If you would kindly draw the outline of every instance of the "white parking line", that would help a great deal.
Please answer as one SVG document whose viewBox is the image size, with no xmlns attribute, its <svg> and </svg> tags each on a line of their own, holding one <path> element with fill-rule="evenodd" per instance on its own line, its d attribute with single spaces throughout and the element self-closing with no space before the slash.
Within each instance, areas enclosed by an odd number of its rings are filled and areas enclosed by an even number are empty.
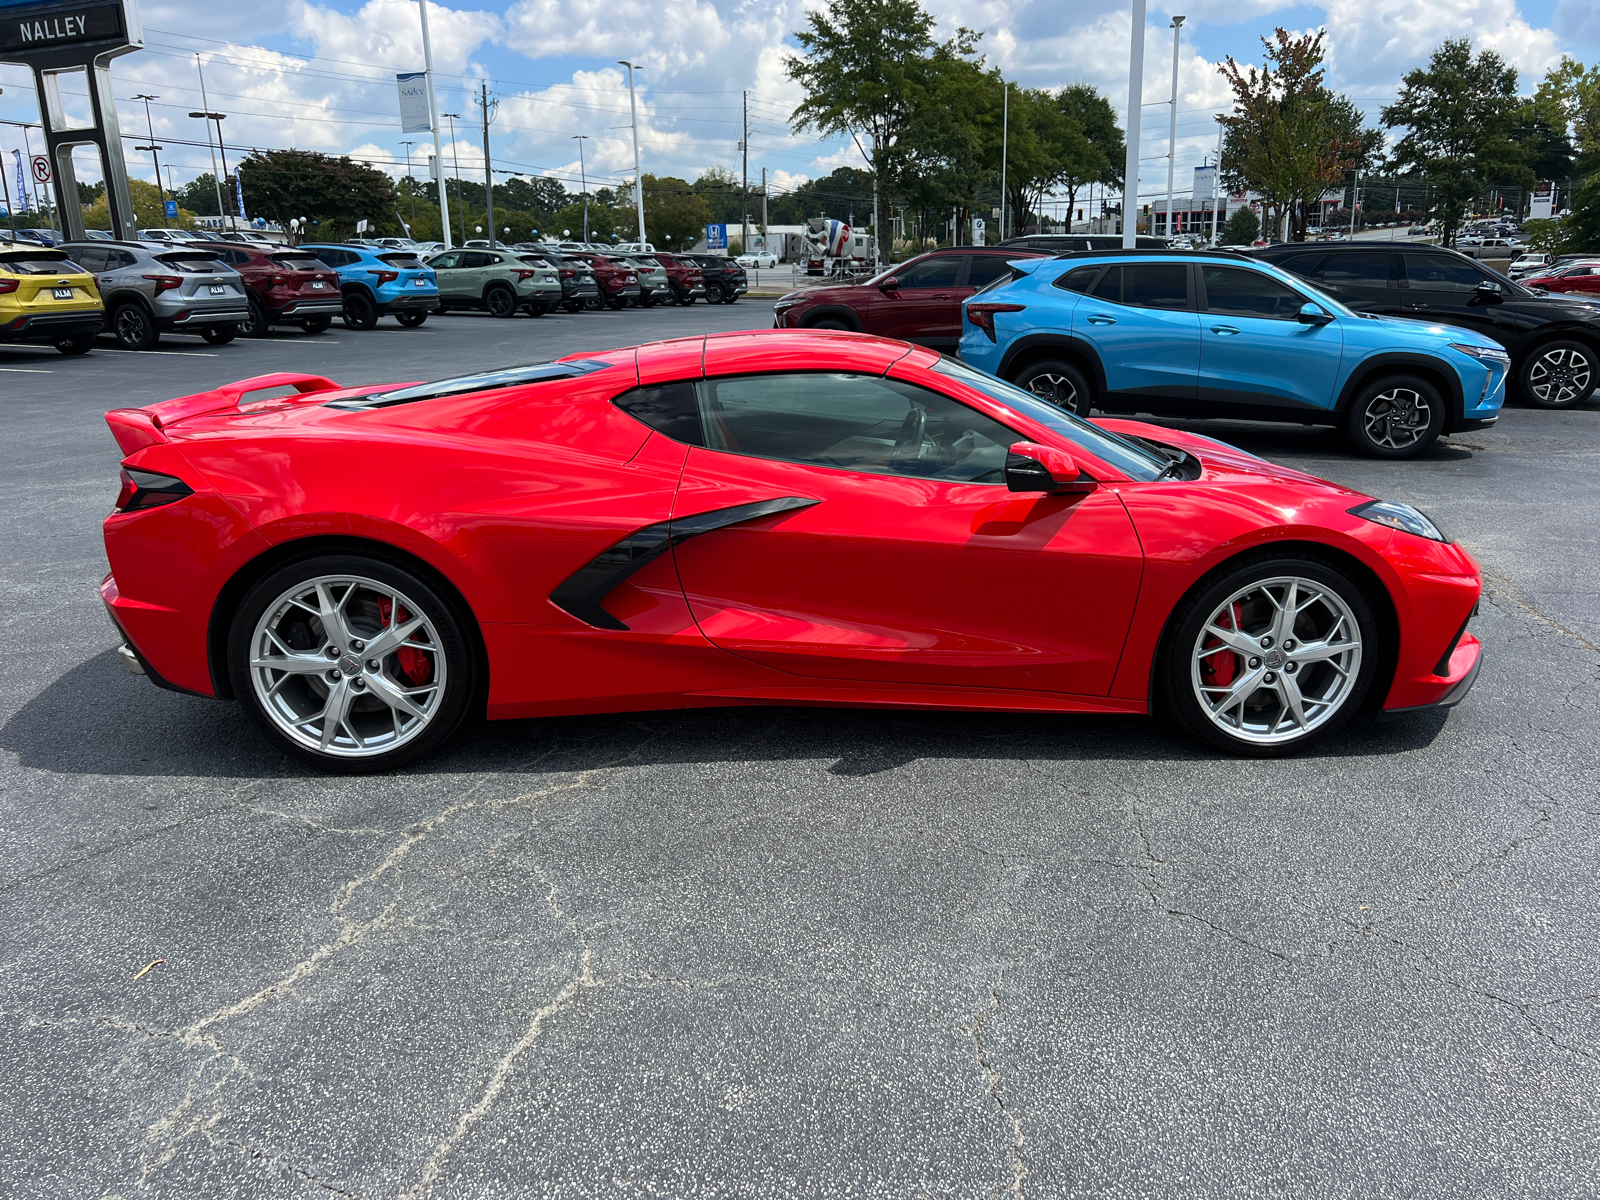
<svg viewBox="0 0 1600 1200">
<path fill-rule="evenodd" d="M 134 351 L 117 348 L 112 348 L 96 346 L 91 353 L 124 353 L 142 355 L 163 355 L 187 357 L 219 357 L 219 354 L 207 352 L 189 351 L 170 351 L 150 350 Z"/>
<path fill-rule="evenodd" d="M 0 372 L 17 373 L 40 373 L 44 374 L 55 373 L 51 370 L 39 369 L 11 368 L 0 368 Z"/>
</svg>

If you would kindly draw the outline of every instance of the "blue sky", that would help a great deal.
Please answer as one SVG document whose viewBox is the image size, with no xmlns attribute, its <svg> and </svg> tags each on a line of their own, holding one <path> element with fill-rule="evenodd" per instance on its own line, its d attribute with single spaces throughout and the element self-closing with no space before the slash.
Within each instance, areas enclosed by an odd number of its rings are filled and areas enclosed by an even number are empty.
<svg viewBox="0 0 1600 1200">
<path fill-rule="evenodd" d="M 792 134 L 785 121 L 800 95 L 783 73 L 783 59 L 814 0 L 498 0 L 442 4 L 429 2 L 442 110 L 463 114 L 444 160 L 459 157 L 463 173 L 482 170 L 473 94 L 484 79 L 500 102 L 492 132 L 495 166 L 577 182 L 579 133 L 592 185 L 618 182 L 632 167 L 626 80 L 620 57 L 639 63 L 640 136 L 644 171 L 692 178 L 714 164 L 738 170 L 742 91 L 749 91 L 752 178 L 765 166 L 778 188 L 862 161 L 849 143 Z M 397 173 L 405 171 L 393 73 L 422 67 L 416 0 L 302 0 L 248 4 L 232 0 L 143 0 L 147 50 L 117 60 L 112 69 L 125 131 L 145 133 L 145 112 L 135 93 L 153 93 L 153 128 L 179 183 L 210 166 L 201 130 L 186 114 L 201 105 L 195 54 L 200 54 L 212 107 L 226 112 L 229 147 L 289 146 L 356 155 Z M 1178 0 L 1151 4 L 1147 26 L 1141 194 L 1164 186 L 1172 37 L 1168 17 L 1183 11 L 1177 163 L 1179 187 L 1215 143 L 1214 114 L 1228 102 L 1216 65 L 1227 56 L 1258 62 L 1261 38 L 1278 25 L 1299 31 L 1327 27 L 1331 81 L 1372 112 L 1393 96 L 1398 79 L 1447 36 L 1466 36 L 1497 48 L 1522 70 L 1527 91 L 1564 52 L 1590 64 L 1600 59 L 1600 4 L 1595 0 L 1373 0 L 1323 5 L 1262 0 Z M 1094 82 L 1123 110 L 1130 29 L 1128 5 L 1064 6 L 1057 0 L 934 0 L 928 6 L 946 34 L 959 23 L 983 31 L 983 51 L 1010 76 L 1031 87 Z M 38 116 L 29 75 L 18 67 L 0 66 L 0 119 L 29 122 Z M 154 179 L 148 157 L 130 151 L 130 167 L 138 177 Z M 15 127 L 0 125 L 0 150 L 22 145 Z M 423 171 L 426 135 L 412 135 L 415 170 Z"/>
</svg>

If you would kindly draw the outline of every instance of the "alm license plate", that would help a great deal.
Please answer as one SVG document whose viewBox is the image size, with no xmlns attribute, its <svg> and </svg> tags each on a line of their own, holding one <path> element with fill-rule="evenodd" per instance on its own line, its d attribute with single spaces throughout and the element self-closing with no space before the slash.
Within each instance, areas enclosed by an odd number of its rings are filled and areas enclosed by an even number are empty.
<svg viewBox="0 0 1600 1200">
<path fill-rule="evenodd" d="M 209 293 L 214 296 L 221 296 L 226 295 L 228 290 L 225 285 L 209 285 Z"/>
<path fill-rule="evenodd" d="M 69 287 L 67 288 L 56 288 L 52 289 L 53 298 L 59 300 L 71 300 L 74 294 L 73 289 Z"/>
<path fill-rule="evenodd" d="M 325 289 L 325 282 L 318 280 L 320 281 L 313 281 L 311 285 L 313 289 Z"/>
<path fill-rule="evenodd" d="M 425 287 L 429 286 L 428 281 L 424 278 L 419 277 L 412 280 L 412 285 L 418 287 Z"/>
</svg>

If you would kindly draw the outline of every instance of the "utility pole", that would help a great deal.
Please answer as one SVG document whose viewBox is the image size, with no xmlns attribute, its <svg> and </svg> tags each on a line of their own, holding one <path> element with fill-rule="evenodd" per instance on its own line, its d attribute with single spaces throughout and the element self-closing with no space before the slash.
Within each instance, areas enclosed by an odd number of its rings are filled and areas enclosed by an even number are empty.
<svg viewBox="0 0 1600 1200">
<path fill-rule="evenodd" d="M 1171 25 L 1174 32 L 1174 44 L 1170 109 L 1165 235 L 1170 239 L 1174 235 L 1173 220 L 1173 200 L 1175 169 L 1175 146 L 1181 28 L 1186 17 L 1177 15 L 1172 18 Z"/>
<path fill-rule="evenodd" d="M 743 253 L 749 253 L 748 190 L 748 91 L 743 91 L 742 96 L 743 126 L 742 124 L 743 139 L 740 144 L 742 155 L 741 239 L 741 249 Z"/>
<path fill-rule="evenodd" d="M 643 194 L 643 186 L 639 150 L 636 102 L 634 84 L 634 64 L 619 59 L 619 64 L 628 67 L 632 137 L 635 162 L 636 201 L 638 221 L 638 240 L 640 253 L 645 252 L 645 243 L 646 239 Z"/>
<path fill-rule="evenodd" d="M 445 176 L 443 169 L 441 140 L 431 61 L 431 43 L 428 20 L 428 0 L 419 0 L 423 49 L 430 122 L 435 154 L 433 160 L 438 191 L 442 236 L 446 249 L 451 248 L 451 226 Z"/>
<path fill-rule="evenodd" d="M 583 241 L 587 244 L 589 240 L 589 199 L 587 191 L 586 174 L 582 141 L 588 139 L 590 135 L 572 135 L 573 139 L 579 142 L 578 150 L 580 155 L 580 179 L 583 197 Z M 641 247 L 640 253 L 644 253 Z"/>
<path fill-rule="evenodd" d="M 1130 250 L 1136 247 L 1136 219 L 1140 131 L 1146 0 L 1132 0 L 1132 24 L 1131 28 L 1128 106 L 1126 133 L 1125 175 L 1123 188 L 1122 247 Z"/>
<path fill-rule="evenodd" d="M 411 159 L 412 147 L 416 144 L 412 141 L 403 141 L 399 144 L 406 146 L 407 160 L 407 179 L 411 202 L 411 211 L 412 225 L 416 219 L 416 203 L 415 184 L 412 175 Z"/>
<path fill-rule="evenodd" d="M 462 115 L 448 112 L 440 115 L 450 119 L 450 134 L 452 145 L 452 150 L 458 186 L 458 208 L 460 209 L 461 237 L 463 244 L 467 241 L 465 207 L 460 194 L 460 180 L 459 153 L 453 121 Z M 441 177 L 441 195 L 444 190 L 446 181 Z M 448 243 L 449 232 L 446 228 L 445 236 Z"/>
<path fill-rule="evenodd" d="M 211 153 L 211 158 L 217 203 L 219 211 L 219 221 L 225 214 L 215 154 L 212 150 L 209 125 L 206 129 L 208 141 L 208 153 Z M 210 109 L 205 87 L 201 55 L 197 52 L 195 56 L 202 92 L 203 108 Z M 191 112 L 190 117 L 208 118 L 209 113 L 199 113 Z M 217 129 L 220 137 L 220 122 Z"/>
<path fill-rule="evenodd" d="M 161 173 L 158 152 L 161 148 L 154 143 L 153 122 L 150 112 L 150 101 L 159 99 L 159 95 L 137 94 L 132 99 L 143 101 L 147 115 L 147 126 L 149 145 L 134 148 L 151 152 L 154 162 L 158 194 L 162 202 L 164 215 L 166 196 L 162 188 Z"/>
<path fill-rule="evenodd" d="M 489 234 L 490 249 L 494 248 L 497 240 L 492 193 L 492 176 L 490 152 L 489 126 L 497 108 L 497 101 L 492 103 L 488 95 L 486 81 L 481 81 L 479 102 L 482 110 L 482 129 L 486 198 L 486 223 Z"/>
<path fill-rule="evenodd" d="M 1359 168 L 1354 174 L 1352 190 L 1352 201 L 1350 219 L 1350 234 L 1353 239 L 1356 229 L 1356 214 L 1359 207 Z"/>
<path fill-rule="evenodd" d="M 767 169 L 763 166 L 761 187 L 762 197 L 762 219 L 761 223 L 763 238 L 763 248 L 770 251 L 771 247 L 766 240 L 768 221 L 768 204 Z"/>
<path fill-rule="evenodd" d="M 1004 91 L 1003 98 L 1002 178 L 1001 180 L 1002 204 L 1000 237 L 1002 242 L 1006 239 L 1008 211 L 1007 198 L 1008 132 L 1009 83 L 1002 79 Z"/>
</svg>

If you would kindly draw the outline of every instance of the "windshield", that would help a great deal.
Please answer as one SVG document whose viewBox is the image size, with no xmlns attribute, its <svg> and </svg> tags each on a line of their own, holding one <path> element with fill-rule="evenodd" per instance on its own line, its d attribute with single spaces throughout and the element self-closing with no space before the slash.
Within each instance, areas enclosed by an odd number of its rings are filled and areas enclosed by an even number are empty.
<svg viewBox="0 0 1600 1200">
<path fill-rule="evenodd" d="M 0 256 L 0 270 L 17 275 L 41 275 L 71 273 L 82 273 L 82 269 L 64 254 L 57 257 L 46 257 L 35 252 L 24 256 Z"/>
<path fill-rule="evenodd" d="M 268 258 L 272 265 L 288 270 L 312 272 L 330 270 L 313 255 L 307 254 L 279 254 Z"/>
<path fill-rule="evenodd" d="M 1156 455 L 1125 438 L 1108 432 L 1043 400 L 1029 392 L 978 371 L 954 359 L 943 358 L 932 368 L 937 372 L 956 379 L 1060 434 L 1087 452 L 1119 469 L 1132 480 L 1154 481 L 1171 461 Z"/>
<path fill-rule="evenodd" d="M 421 269 L 424 265 L 414 254 L 399 252 L 378 255 L 379 261 L 401 269 Z"/>
</svg>

